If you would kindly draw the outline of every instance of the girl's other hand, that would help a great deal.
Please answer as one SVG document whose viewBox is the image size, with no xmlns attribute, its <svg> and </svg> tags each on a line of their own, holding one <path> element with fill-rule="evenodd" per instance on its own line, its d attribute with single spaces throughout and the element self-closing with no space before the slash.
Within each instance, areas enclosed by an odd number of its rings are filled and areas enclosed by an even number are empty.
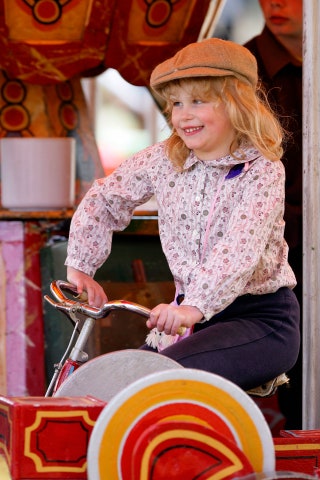
<svg viewBox="0 0 320 480">
<path fill-rule="evenodd" d="M 108 301 L 107 295 L 105 293 L 101 285 L 88 275 L 72 267 L 68 266 L 67 269 L 67 280 L 72 284 L 76 286 L 78 294 L 80 295 L 84 292 L 86 292 L 88 297 L 88 304 L 95 307 L 100 308 Z"/>
<path fill-rule="evenodd" d="M 160 304 L 151 310 L 150 316 L 146 323 L 147 327 L 151 329 L 155 327 L 161 332 L 163 331 L 169 335 L 176 335 L 180 327 L 185 327 L 189 328 L 200 321 L 203 317 L 202 312 L 197 307 L 185 305 Z"/>
</svg>

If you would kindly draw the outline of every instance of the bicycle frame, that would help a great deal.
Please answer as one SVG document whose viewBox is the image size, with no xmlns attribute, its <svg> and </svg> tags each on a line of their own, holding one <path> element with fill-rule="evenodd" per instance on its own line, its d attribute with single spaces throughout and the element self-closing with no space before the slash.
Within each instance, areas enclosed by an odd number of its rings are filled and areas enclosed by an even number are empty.
<svg viewBox="0 0 320 480">
<path fill-rule="evenodd" d="M 79 299 L 75 286 L 67 282 L 60 280 L 51 282 L 50 288 L 55 300 L 47 295 L 44 297 L 51 305 L 65 314 L 74 324 L 74 328 L 68 345 L 59 363 L 54 365 L 55 370 L 45 395 L 47 397 L 53 395 L 66 378 L 84 363 L 88 360 L 88 355 L 84 350 L 93 328 L 97 319 L 101 319 L 107 317 L 110 312 L 114 310 L 126 310 L 148 318 L 150 313 L 149 309 L 136 303 L 123 300 L 116 300 L 108 302 L 101 308 L 92 307 Z M 72 300 L 62 292 L 67 292 L 73 296 Z M 82 322 L 79 317 L 84 315 L 87 318 Z M 78 340 L 74 340 L 79 330 Z M 80 323 L 84 323 L 80 327 Z"/>
</svg>

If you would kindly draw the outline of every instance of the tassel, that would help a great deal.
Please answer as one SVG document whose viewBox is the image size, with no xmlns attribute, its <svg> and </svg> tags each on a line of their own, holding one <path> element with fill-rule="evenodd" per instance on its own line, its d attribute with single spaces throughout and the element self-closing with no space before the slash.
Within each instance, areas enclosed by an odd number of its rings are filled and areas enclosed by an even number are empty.
<svg viewBox="0 0 320 480">
<path fill-rule="evenodd" d="M 146 344 L 151 347 L 158 350 L 159 352 L 164 349 L 168 347 L 176 342 L 179 335 L 168 335 L 163 332 L 160 332 L 155 328 L 150 331 L 146 338 Z"/>
<path fill-rule="evenodd" d="M 159 332 L 156 328 L 152 329 L 146 338 L 146 344 L 151 347 L 158 350 L 159 352 L 168 347 L 188 336 L 193 332 L 193 328 L 180 327 L 176 335 L 168 335 L 163 332 Z"/>
</svg>

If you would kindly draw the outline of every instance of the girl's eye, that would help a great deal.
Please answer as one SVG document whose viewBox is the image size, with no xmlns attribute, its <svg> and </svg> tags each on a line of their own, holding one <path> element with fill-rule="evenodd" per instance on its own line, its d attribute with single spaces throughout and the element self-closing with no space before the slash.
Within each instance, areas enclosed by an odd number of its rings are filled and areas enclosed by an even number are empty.
<svg viewBox="0 0 320 480">
<path fill-rule="evenodd" d="M 177 101 L 175 101 L 172 103 L 173 107 L 177 107 L 181 105 L 181 102 Z"/>
<path fill-rule="evenodd" d="M 194 99 L 193 102 L 195 104 L 201 104 L 204 102 L 202 100 L 198 99 Z"/>
</svg>

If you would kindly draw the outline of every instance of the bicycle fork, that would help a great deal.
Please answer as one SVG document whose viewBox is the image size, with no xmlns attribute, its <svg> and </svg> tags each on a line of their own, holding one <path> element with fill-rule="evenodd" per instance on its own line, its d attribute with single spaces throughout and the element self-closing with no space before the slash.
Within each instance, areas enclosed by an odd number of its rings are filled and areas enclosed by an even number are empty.
<svg viewBox="0 0 320 480">
<path fill-rule="evenodd" d="M 84 322 L 76 342 L 73 348 L 72 347 L 76 333 L 77 333 L 78 322 L 76 323 L 70 340 L 66 350 L 62 358 L 58 364 L 55 364 L 54 374 L 45 395 L 45 397 L 53 395 L 59 387 L 66 379 L 70 375 L 84 363 L 88 361 L 88 355 L 84 350 L 85 345 L 86 345 L 95 324 L 95 319 L 87 317 Z"/>
</svg>

